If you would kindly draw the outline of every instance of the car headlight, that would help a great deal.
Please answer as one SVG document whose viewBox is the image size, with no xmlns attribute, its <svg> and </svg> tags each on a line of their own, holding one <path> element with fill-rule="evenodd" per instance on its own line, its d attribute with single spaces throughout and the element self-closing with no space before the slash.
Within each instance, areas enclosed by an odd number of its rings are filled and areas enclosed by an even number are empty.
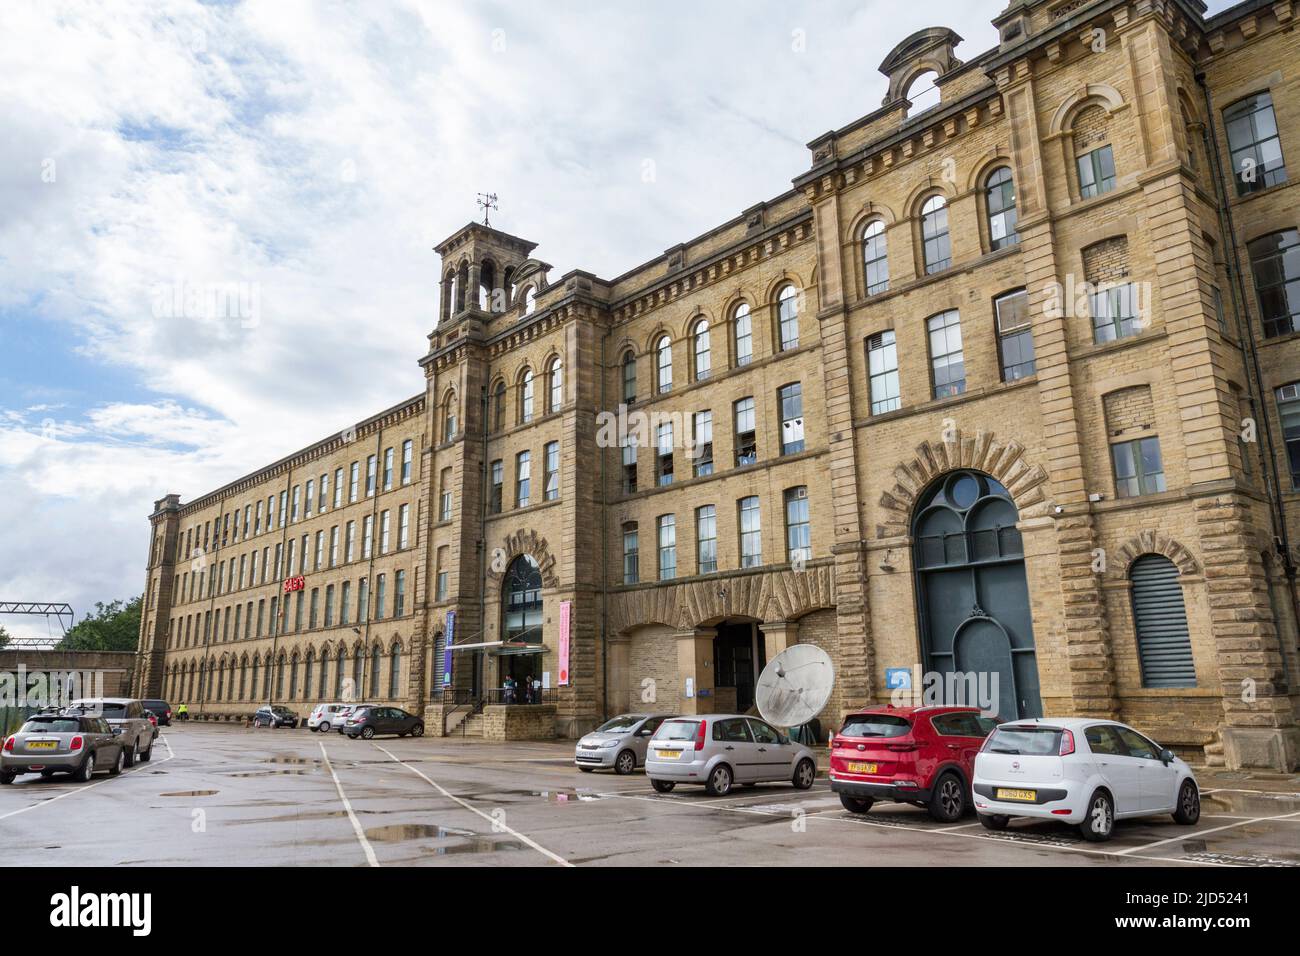
<svg viewBox="0 0 1300 956">
<path fill-rule="evenodd" d="M 619 745 L 621 741 L 617 739 L 609 740 L 601 742 L 600 746 L 603 748 L 611 748 L 615 747 Z"/>
</svg>

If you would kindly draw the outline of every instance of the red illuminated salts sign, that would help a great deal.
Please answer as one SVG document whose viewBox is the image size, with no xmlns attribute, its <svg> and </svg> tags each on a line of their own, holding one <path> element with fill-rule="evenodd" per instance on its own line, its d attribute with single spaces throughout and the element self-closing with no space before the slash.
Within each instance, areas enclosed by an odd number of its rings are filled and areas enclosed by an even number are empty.
<svg viewBox="0 0 1300 956">
<path fill-rule="evenodd" d="M 287 579 L 284 583 L 283 590 L 286 593 L 297 591 L 301 591 L 305 589 L 305 579 L 302 575 Z"/>
</svg>

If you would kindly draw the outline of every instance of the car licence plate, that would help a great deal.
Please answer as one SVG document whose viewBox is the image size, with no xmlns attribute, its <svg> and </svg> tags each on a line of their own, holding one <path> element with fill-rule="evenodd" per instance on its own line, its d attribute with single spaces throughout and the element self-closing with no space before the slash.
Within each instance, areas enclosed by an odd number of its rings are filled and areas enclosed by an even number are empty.
<svg viewBox="0 0 1300 956">
<path fill-rule="evenodd" d="M 681 755 L 681 751 L 673 750 L 656 750 L 656 757 L 660 759 L 674 760 L 679 759 Z"/>
<path fill-rule="evenodd" d="M 57 741 L 31 741 L 26 744 L 28 750 L 52 750 L 57 748 Z"/>
<path fill-rule="evenodd" d="M 996 797 L 998 800 L 1021 801 L 1032 802 L 1036 800 L 1036 790 L 1031 790 L 996 788 Z"/>
<path fill-rule="evenodd" d="M 852 773 L 873 774 L 877 773 L 878 763 L 847 762 L 846 767 L 847 771 Z"/>
</svg>

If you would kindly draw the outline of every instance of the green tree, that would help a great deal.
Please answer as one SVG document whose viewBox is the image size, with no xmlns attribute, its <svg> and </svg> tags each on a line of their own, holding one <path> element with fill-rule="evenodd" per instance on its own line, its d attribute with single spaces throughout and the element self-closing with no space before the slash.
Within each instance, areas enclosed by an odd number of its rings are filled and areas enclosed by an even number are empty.
<svg viewBox="0 0 1300 956">
<path fill-rule="evenodd" d="M 10 643 L 11 636 L 3 626 L 0 626 L 0 650 Z"/>
<path fill-rule="evenodd" d="M 58 645 L 59 650 L 110 651 L 135 651 L 138 647 L 142 608 L 142 597 L 137 597 L 125 603 L 119 600 L 106 604 L 97 601 L 95 613 L 88 615 L 70 629 Z"/>
</svg>

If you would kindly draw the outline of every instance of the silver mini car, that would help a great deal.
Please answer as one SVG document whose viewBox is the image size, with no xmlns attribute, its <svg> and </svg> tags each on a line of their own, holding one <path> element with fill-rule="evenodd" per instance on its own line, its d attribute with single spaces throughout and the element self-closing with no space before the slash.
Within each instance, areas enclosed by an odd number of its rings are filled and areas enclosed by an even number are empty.
<svg viewBox="0 0 1300 956">
<path fill-rule="evenodd" d="M 18 775 L 38 773 L 47 778 L 59 772 L 72 774 L 78 781 L 87 782 L 98 770 L 107 770 L 111 776 L 120 774 L 125 764 L 127 750 L 122 729 L 111 726 L 105 717 L 95 715 L 57 714 L 41 714 L 29 718 L 16 733 L 6 738 L 0 746 L 0 784 L 10 785 Z"/>
<path fill-rule="evenodd" d="M 621 714 L 609 720 L 577 742 L 575 750 L 575 764 L 584 772 L 591 772 L 597 769 L 614 769 L 616 773 L 626 776 L 645 763 L 648 741 L 669 714 Z"/>
<path fill-rule="evenodd" d="M 702 784 L 710 795 L 725 795 L 735 784 L 748 785 L 763 782 L 790 781 L 797 789 L 810 789 L 816 777 L 816 757 L 810 749 L 793 741 L 762 720 L 741 715 L 723 714 L 672 718 L 663 722 L 650 741 L 646 761 L 646 772 L 657 792 L 668 793 L 679 783 Z"/>
</svg>

